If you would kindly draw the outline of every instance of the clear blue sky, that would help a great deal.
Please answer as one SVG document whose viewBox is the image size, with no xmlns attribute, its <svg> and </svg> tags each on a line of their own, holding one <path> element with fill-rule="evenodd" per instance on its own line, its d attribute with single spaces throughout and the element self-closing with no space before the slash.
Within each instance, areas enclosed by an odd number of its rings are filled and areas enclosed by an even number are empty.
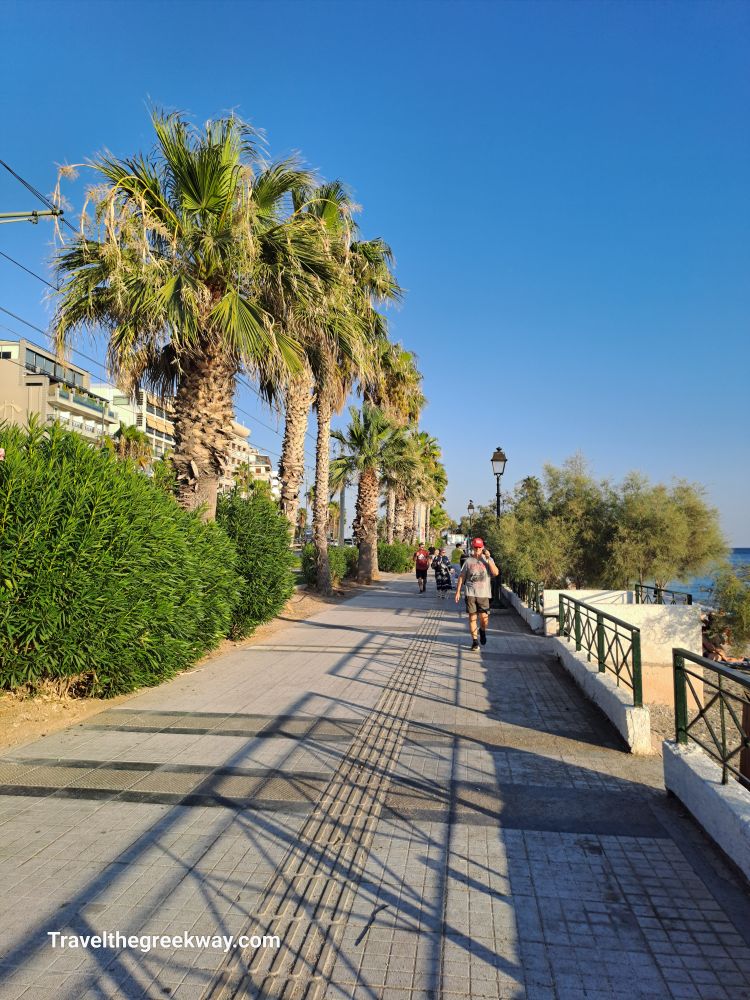
<svg viewBox="0 0 750 1000">
<path fill-rule="evenodd" d="M 147 103 L 185 110 L 202 120 L 232 108 L 265 130 L 272 156 L 298 150 L 323 176 L 344 178 L 364 208 L 360 221 L 366 236 L 381 235 L 393 245 L 407 300 L 392 318 L 392 334 L 418 353 L 430 402 L 423 426 L 440 439 L 449 476 L 448 509 L 454 516 L 495 494 L 488 458 L 499 443 L 510 457 L 503 487 L 581 450 L 597 475 L 618 479 L 635 467 L 663 482 L 676 476 L 704 482 L 733 545 L 750 545 L 748 426 L 750 166 L 750 3 L 537 3 L 295 2 L 5 2 L 0 9 L 4 47 L 0 77 L 4 96 L 2 158 L 46 193 L 53 188 L 56 162 L 80 162 L 105 147 L 124 155 L 151 145 Z M 45 327 L 50 316 L 40 285 L 0 259 L 0 304 Z M 0 226 L 0 247 L 36 270 L 44 266 L 48 228 Z M 0 211 L 35 206 L 30 196 L 2 171 Z M 278 451 L 279 436 L 258 426 L 253 439 Z M 239 405 L 277 427 L 246 392 Z M 79 190 L 72 188 L 73 208 L 80 208 Z"/>
</svg>

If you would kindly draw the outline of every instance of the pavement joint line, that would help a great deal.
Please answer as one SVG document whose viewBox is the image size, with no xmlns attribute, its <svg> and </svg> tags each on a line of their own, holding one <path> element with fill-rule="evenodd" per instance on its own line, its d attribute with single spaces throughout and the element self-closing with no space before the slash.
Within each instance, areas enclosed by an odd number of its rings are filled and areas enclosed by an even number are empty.
<svg viewBox="0 0 750 1000">
<path fill-rule="evenodd" d="M 342 932 L 365 868 L 377 822 L 383 808 L 408 725 L 409 708 L 426 669 L 431 638 L 437 634 L 442 614 L 441 610 L 429 610 L 376 705 L 365 720 L 316 807 L 266 885 L 257 907 L 257 915 L 267 915 L 267 927 L 274 928 L 280 919 L 286 922 L 279 951 L 248 951 L 231 954 L 204 993 L 203 1000 L 229 1000 L 240 996 L 287 997 L 299 995 L 297 978 L 305 975 L 305 1000 L 317 1000 L 334 967 L 337 932 Z M 300 892 L 294 884 L 310 862 L 314 871 L 329 875 L 328 880 L 306 881 Z M 319 908 L 326 889 L 335 899 L 333 907 L 322 922 Z M 305 914 L 305 919 L 288 921 L 287 903 Z M 337 825 L 343 825 L 341 842 L 330 836 Z M 341 789 L 348 788 L 346 798 L 341 797 Z"/>
</svg>

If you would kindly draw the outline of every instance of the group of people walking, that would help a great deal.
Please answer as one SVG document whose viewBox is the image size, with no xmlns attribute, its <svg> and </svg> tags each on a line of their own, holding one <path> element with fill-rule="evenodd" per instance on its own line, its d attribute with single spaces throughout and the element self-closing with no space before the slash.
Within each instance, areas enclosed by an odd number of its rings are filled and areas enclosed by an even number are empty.
<svg viewBox="0 0 750 1000">
<path fill-rule="evenodd" d="M 491 578 L 498 576 L 499 571 L 489 551 L 481 538 L 473 538 L 471 545 L 471 554 L 461 554 L 454 602 L 459 603 L 463 589 L 472 641 L 471 650 L 476 651 L 487 642 L 486 632 L 488 625 L 491 594 Z M 427 588 L 427 577 L 430 567 L 434 571 L 437 594 L 443 599 L 453 588 L 454 568 L 445 548 L 426 547 L 421 543 L 414 556 L 415 569 L 419 593 L 424 594 Z"/>
</svg>

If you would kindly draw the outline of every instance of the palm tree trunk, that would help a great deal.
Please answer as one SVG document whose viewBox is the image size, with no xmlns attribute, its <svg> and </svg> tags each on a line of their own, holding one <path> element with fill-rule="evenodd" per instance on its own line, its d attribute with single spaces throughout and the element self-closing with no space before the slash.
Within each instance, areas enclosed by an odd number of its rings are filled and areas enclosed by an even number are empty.
<svg viewBox="0 0 750 1000">
<path fill-rule="evenodd" d="M 300 496 L 300 491 L 304 476 L 304 443 L 311 401 L 311 392 L 313 383 L 310 371 L 305 367 L 301 372 L 292 378 L 286 390 L 285 407 L 285 424 L 279 472 L 281 483 L 280 505 L 292 528 L 296 527 L 296 519 Z"/>
<path fill-rule="evenodd" d="M 223 472 L 233 439 L 232 426 L 234 415 L 233 404 L 236 368 L 217 345 L 210 341 L 205 343 L 199 357 L 189 365 L 185 363 L 180 376 L 174 402 L 174 429 L 175 445 L 173 461 L 177 477 L 177 498 L 183 507 L 192 511 L 203 506 L 202 517 L 206 521 L 215 519 L 219 479 Z"/>
<path fill-rule="evenodd" d="M 396 498 L 395 514 L 394 519 L 394 533 L 396 540 L 402 543 L 406 541 L 405 535 L 406 513 L 406 501 L 401 493 L 397 493 Z"/>
<path fill-rule="evenodd" d="M 360 473 L 356 508 L 360 529 L 357 577 L 358 582 L 368 584 L 378 579 L 377 534 L 377 517 L 379 493 L 377 471 L 371 467 Z"/>
<path fill-rule="evenodd" d="M 328 595 L 332 593 L 332 587 L 328 554 L 329 493 L 330 483 L 330 427 L 333 408 L 327 390 L 321 389 L 318 394 L 317 410 L 317 427 L 315 489 L 313 505 L 313 539 L 316 551 L 317 589 L 322 593 Z"/>
<path fill-rule="evenodd" d="M 387 492 L 386 525 L 386 537 L 388 544 L 392 544 L 394 540 L 396 513 L 396 497 L 394 488 L 389 488 Z"/>
<path fill-rule="evenodd" d="M 429 503 L 425 502 L 425 541 L 429 544 L 431 540 L 430 535 L 430 516 L 431 512 Z"/>
</svg>

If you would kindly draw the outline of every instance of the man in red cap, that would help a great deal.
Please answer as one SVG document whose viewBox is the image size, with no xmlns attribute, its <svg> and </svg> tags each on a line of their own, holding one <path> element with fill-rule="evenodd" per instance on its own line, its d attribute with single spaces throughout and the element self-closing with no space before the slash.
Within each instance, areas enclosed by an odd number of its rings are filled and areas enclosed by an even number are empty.
<svg viewBox="0 0 750 1000">
<path fill-rule="evenodd" d="M 491 593 L 491 578 L 498 575 L 499 571 L 481 538 L 474 538 L 471 544 L 472 553 L 464 563 L 458 579 L 455 600 L 458 604 L 462 588 L 465 597 L 472 642 L 471 651 L 479 650 L 479 645 L 485 645 Z M 479 628 L 477 629 L 477 618 L 479 618 Z"/>
</svg>

